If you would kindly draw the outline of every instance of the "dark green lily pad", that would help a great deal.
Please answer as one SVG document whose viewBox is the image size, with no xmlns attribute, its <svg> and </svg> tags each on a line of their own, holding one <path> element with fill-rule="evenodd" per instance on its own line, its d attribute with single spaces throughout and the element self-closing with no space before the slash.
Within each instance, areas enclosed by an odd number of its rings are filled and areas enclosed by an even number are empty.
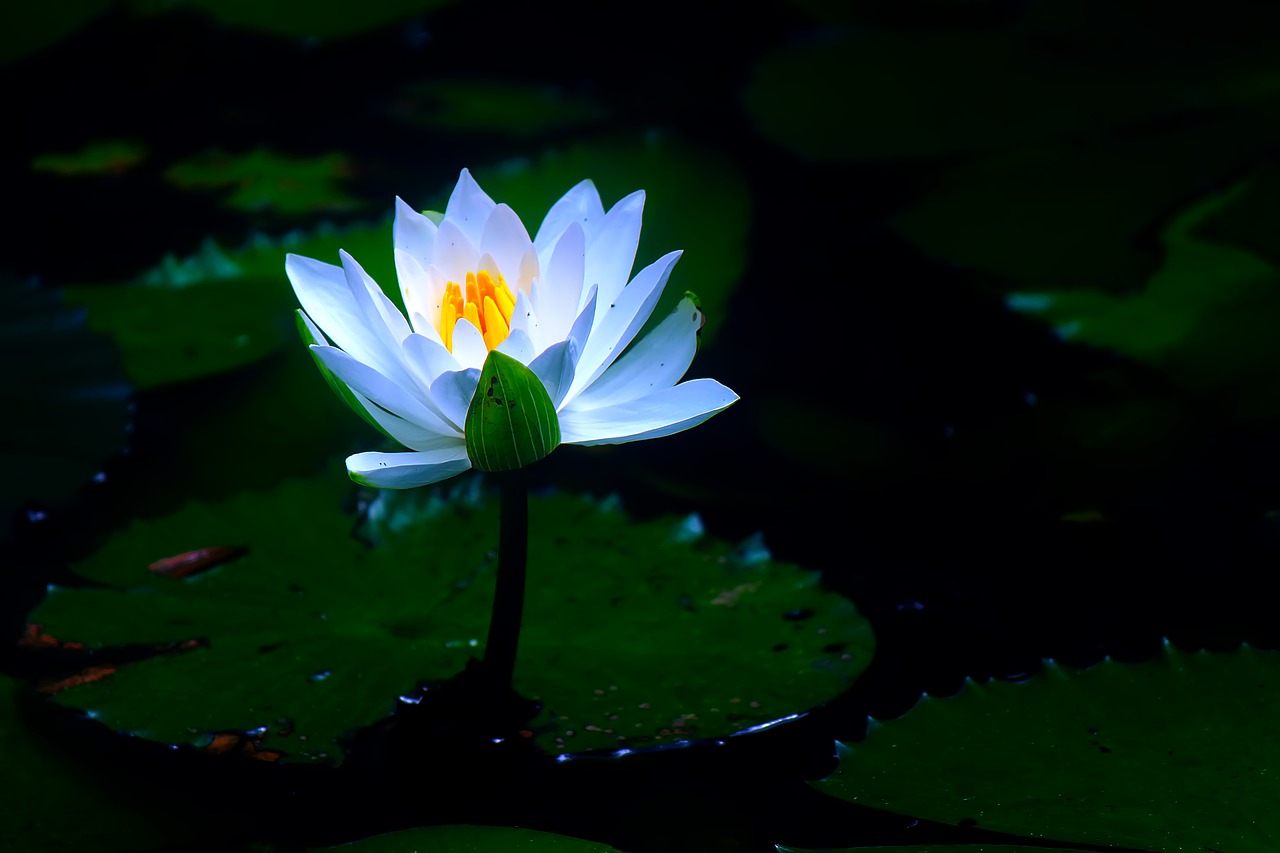
<svg viewBox="0 0 1280 853">
<path fill-rule="evenodd" d="M 1134 135 L 1092 144 L 1071 143 L 1037 145 L 972 159 L 942 173 L 917 200 L 892 217 L 893 228 L 930 253 L 964 268 L 983 271 L 1015 289 L 1084 287 L 1116 292 L 1133 291 L 1160 264 L 1158 249 L 1150 239 L 1171 213 L 1208 188 L 1236 178 L 1258 154 L 1274 145 L 1274 120 L 1233 115 L 1176 130 Z"/>
<path fill-rule="evenodd" d="M 1194 235 L 1208 242 L 1235 246 L 1262 257 L 1274 265 L 1280 264 L 1280 248 L 1271 236 L 1280 224 L 1280 166 L 1265 162 L 1251 170 L 1247 180 L 1240 185 L 1240 191 L 1232 196 L 1229 204 L 1210 210 L 1194 231 Z"/>
<path fill-rule="evenodd" d="M 1280 816 L 1273 807 L 1280 790 L 1273 771 L 1280 760 L 1280 739 L 1272 722 L 1280 711 L 1280 654 L 1244 647 L 1232 653 L 1184 653 L 1170 648 L 1156 661 L 1126 665 L 1109 660 L 1079 672 L 1049 662 L 1043 672 L 1025 682 L 968 683 L 956 698 L 925 698 L 901 718 L 872 723 L 864 742 L 841 747 L 841 767 L 816 787 L 829 794 L 864 805 L 952 824 L 976 821 L 977 827 L 1050 840 L 1161 851 L 1217 850 L 1241 853 L 1272 851 L 1280 834 Z"/>
<path fill-rule="evenodd" d="M 392 114 L 407 123 L 444 131 L 467 133 L 503 133 L 519 136 L 529 136 L 598 122 L 608 115 L 607 108 L 588 97 L 568 93 L 558 87 L 513 80 L 484 80 L 448 79 L 415 82 L 401 91 L 389 108 Z"/>
<path fill-rule="evenodd" d="M 361 207 L 364 203 L 344 192 L 339 185 L 354 172 L 348 157 L 335 151 L 318 157 L 307 158 L 285 155 L 262 147 L 242 154 L 233 155 L 222 151 L 210 151 L 173 164 L 165 172 L 165 179 L 182 189 L 224 188 L 230 191 L 221 200 L 226 207 L 246 211 L 269 211 L 280 214 L 331 213 L 346 211 Z"/>
<path fill-rule="evenodd" d="M 557 853 L 609 853 L 617 848 L 595 842 L 534 830 L 512 827 L 449 825 L 399 831 L 333 847 L 312 848 L 312 853 L 323 851 L 338 851 L 342 853 L 415 853 L 419 851 L 432 851 L 436 853 L 504 853 L 515 850 L 537 853 L 542 850 Z"/>
<path fill-rule="evenodd" d="M 0 397 L 0 406 L 10 416 L 0 419 L 0 469 L 6 473 L 0 486 L 0 516 L 5 525 L 19 504 L 30 499 L 44 505 L 56 505 L 68 498 L 100 471 L 105 462 L 124 447 L 130 415 L 128 407 L 133 390 L 122 374 L 119 354 L 110 341 L 84 327 L 84 312 L 64 305 L 59 291 L 0 280 L 0 354 L 13 369 Z"/>
<path fill-rule="evenodd" d="M 284 256 L 289 250 L 336 261 L 339 247 L 370 259 L 366 268 L 393 284 L 390 219 L 374 224 L 359 224 L 341 228 L 326 225 L 306 235 L 292 233 L 277 241 L 259 235 L 241 250 L 229 251 L 209 239 L 198 252 L 184 258 L 169 256 L 134 282 L 70 286 L 65 289 L 67 302 L 87 309 L 90 327 L 113 338 L 122 350 L 126 373 L 140 389 L 172 384 L 240 368 L 269 356 L 287 344 L 298 346 L 293 320 L 297 303 L 284 272 Z"/>
<path fill-rule="evenodd" d="M 156 849 L 166 839 L 162 831 L 120 798 L 110 784 L 74 764 L 67 755 L 26 728 L 17 704 L 17 694 L 24 686 L 0 673 L 0 752 L 5 758 L 0 764 L 0 792 L 5 804 L 5 818 L 0 821 L 0 849 L 49 853 L 80 853 L 87 850 L 109 851 Z"/>
<path fill-rule="evenodd" d="M 13 61 L 37 52 L 68 37 L 89 20 L 105 12 L 114 5 L 115 0 L 68 0 L 62 3 L 54 4 L 16 1 L 0 5 L 0 62 Z"/>
<path fill-rule="evenodd" d="M 112 139 L 88 143 L 78 151 L 67 153 L 48 153 L 34 157 L 31 162 L 32 171 L 44 171 L 69 176 L 92 174 L 116 174 L 126 171 L 142 162 L 148 155 L 147 147 L 135 141 L 124 139 Z"/>
<path fill-rule="evenodd" d="M 1211 214 L 1230 206 L 1248 185 L 1239 184 L 1188 207 L 1175 216 L 1162 232 L 1163 261 L 1140 292 L 1114 294 L 1093 288 L 1012 294 L 1009 306 L 1053 325 L 1064 339 L 1111 350 L 1161 369 L 1189 390 L 1202 394 L 1229 388 L 1240 415 L 1271 416 L 1280 404 L 1280 379 L 1272 366 L 1280 361 L 1280 340 L 1273 331 L 1280 323 L 1280 275 L 1270 262 L 1248 251 L 1198 236 L 1197 229 Z"/>
<path fill-rule="evenodd" d="M 478 475 L 465 475 L 451 491 L 378 492 L 360 538 L 352 534 L 357 519 L 341 510 L 352 494 L 342 471 L 313 480 L 288 482 L 271 491 L 244 493 L 218 503 L 192 503 L 161 519 L 135 522 L 76 570 L 102 588 L 55 588 L 31 618 L 53 635 L 97 646 L 198 642 L 56 693 L 57 701 L 90 711 L 108 725 L 163 742 L 206 744 L 217 731 L 255 732 L 262 753 L 283 752 L 286 759 L 337 762 L 342 732 L 383 718 L 421 680 L 447 678 L 483 652 L 493 581 L 497 502 L 482 495 Z M 545 705 L 530 729 L 537 743 L 551 752 L 643 745 L 722 735 L 818 705 L 846 689 L 869 662 L 874 638 L 850 601 L 820 588 L 818 574 L 772 561 L 757 541 L 735 548 L 704 535 L 696 518 L 633 523 L 609 503 L 557 494 L 531 499 L 528 595 L 515 687 Z M 248 549 L 240 559 L 182 580 L 147 571 L 157 559 L 217 545 Z"/>
<path fill-rule="evenodd" d="M 1124 23 L 1109 17 L 1093 29 L 1106 29 L 1111 40 L 1098 39 L 1091 28 L 1048 27 L 1042 32 L 1035 21 L 1024 20 L 1000 29 L 945 27 L 915 31 L 858 27 L 834 38 L 829 31 L 807 42 L 797 39 L 760 60 L 743 96 L 748 112 L 764 136 L 807 157 L 820 160 L 885 160 L 932 157 L 1044 142 L 1068 133 L 1086 133 L 1138 122 L 1175 111 L 1189 112 L 1274 98 L 1280 77 L 1265 40 L 1248 47 L 1233 41 L 1231 55 L 1170 50 L 1147 52 L 1142 63 L 1125 61 Z M 1143 30 L 1135 26 L 1132 38 L 1140 38 Z M 1054 50 L 1044 48 L 1046 39 L 1055 42 Z"/>
<path fill-rule="evenodd" d="M 781 846 L 776 847 L 778 853 L 1044 853 L 1046 848 L 1042 847 L 983 844 L 935 844 L 919 846 L 915 845 L 882 847 L 832 848 L 823 848 L 819 850 Z M 1071 848 L 1082 853 L 1105 853 L 1101 850 L 1093 851 Z"/>
</svg>

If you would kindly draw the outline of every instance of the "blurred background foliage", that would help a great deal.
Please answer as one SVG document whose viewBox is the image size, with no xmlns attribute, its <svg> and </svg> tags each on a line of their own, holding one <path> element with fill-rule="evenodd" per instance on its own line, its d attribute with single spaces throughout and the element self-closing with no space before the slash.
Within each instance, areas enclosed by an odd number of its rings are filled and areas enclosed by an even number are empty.
<svg viewBox="0 0 1280 853">
<path fill-rule="evenodd" d="M 1275 647 L 1278 628 L 1268 595 L 1280 544 L 1280 302 L 1277 298 L 1280 118 L 1280 9 L 1232 0 L 1212 7 L 1071 0 L 775 0 L 751 12 L 703 17 L 673 2 L 619 10 L 593 3 L 502 8 L 416 0 L 350 3 L 86 1 L 8 4 L 0 12 L 0 68 L 12 130 L 0 168 L 7 193 L 0 346 L 18 380 L 6 384 L 0 505 L 6 513 L 2 634 L 16 644 L 45 589 L 128 524 L 319 473 L 377 438 L 327 392 L 295 335 L 282 257 L 287 250 L 331 261 L 344 247 L 390 290 L 389 214 L 396 194 L 418 208 L 441 208 L 462 166 L 531 227 L 565 188 L 592 177 L 608 205 L 637 187 L 648 192 L 638 265 L 683 247 L 667 299 L 696 291 L 709 318 L 691 375 L 716 376 L 743 396 L 731 410 L 696 430 L 659 442 L 553 453 L 539 475 L 565 490 L 617 492 L 637 518 L 698 512 L 713 534 L 735 542 L 760 531 L 778 559 L 821 572 L 826 587 L 850 596 L 876 630 L 876 658 L 833 726 L 836 737 L 859 737 L 863 718 L 907 709 L 921 693 L 954 694 L 967 677 L 1025 677 L 1050 657 L 1077 664 L 1157 656 L 1166 637 L 1185 648 Z M 35 664 L 17 646 L 2 659 L 16 677 Z"/>
</svg>

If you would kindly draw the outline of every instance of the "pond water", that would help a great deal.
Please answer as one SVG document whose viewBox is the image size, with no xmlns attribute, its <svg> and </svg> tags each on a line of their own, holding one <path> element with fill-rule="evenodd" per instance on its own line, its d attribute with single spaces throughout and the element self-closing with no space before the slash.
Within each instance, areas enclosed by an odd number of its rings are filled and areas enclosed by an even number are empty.
<svg viewBox="0 0 1280 853">
<path fill-rule="evenodd" d="M 3 426 L 0 685 L 3 689 L 0 848 L 19 850 L 305 850 L 416 828 L 480 824 L 558 834 L 529 843 L 640 851 L 988 845 L 1022 848 L 1267 850 L 1280 826 L 1245 809 L 1273 799 L 1276 743 L 1255 725 L 1280 705 L 1271 581 L 1280 551 L 1280 385 L 1276 13 L 1231 3 L 1192 17 L 1155 3 L 777 2 L 715 17 L 672 4 L 498 8 L 462 3 L 273 4 L 97 2 L 66 9 L 14 3 L 0 35 L 0 68 L 10 119 L 0 345 L 14 371 Z M 380 495 L 345 478 L 346 455 L 394 448 L 332 395 L 296 334 L 287 252 L 335 263 L 345 248 L 393 295 L 393 202 L 441 212 L 463 168 L 534 231 L 553 201 L 590 178 L 607 208 L 639 188 L 647 193 L 635 270 L 683 249 L 649 329 L 693 291 L 706 319 L 688 378 L 715 377 L 741 399 L 699 427 L 651 441 L 558 449 L 531 469 L 531 575 L 516 697 L 468 681 L 484 637 L 498 517 L 488 479 L 472 471 L 438 489 Z M 351 849 L 510 849 L 511 837 L 422 835 Z M 1124 767 L 1054 762 L 1076 747 Z M 1190 812 L 1171 803 L 1221 789 Z"/>
</svg>

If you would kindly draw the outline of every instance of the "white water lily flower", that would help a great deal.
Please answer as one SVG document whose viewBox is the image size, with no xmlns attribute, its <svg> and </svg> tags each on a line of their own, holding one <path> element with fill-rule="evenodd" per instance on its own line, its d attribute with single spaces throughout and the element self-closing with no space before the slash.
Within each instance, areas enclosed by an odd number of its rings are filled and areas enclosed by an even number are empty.
<svg viewBox="0 0 1280 853">
<path fill-rule="evenodd" d="M 408 488 L 440 481 L 472 468 L 463 427 L 488 352 L 495 349 L 527 366 L 543 384 L 558 417 L 562 444 L 615 444 L 670 435 L 701 423 L 739 399 L 731 390 L 709 377 L 680 382 L 695 353 L 702 315 L 690 297 L 644 337 L 628 348 L 650 316 L 681 252 L 668 253 L 630 278 L 641 227 L 644 191 L 633 192 L 606 211 L 592 182 L 579 182 L 552 206 L 532 240 L 512 208 L 493 202 L 464 168 L 438 223 L 397 199 L 393 235 L 398 288 L 406 310 L 403 314 L 349 254 L 340 251 L 341 267 L 290 254 L 285 269 L 304 310 L 299 313 L 314 354 L 335 387 L 359 412 L 409 451 L 356 453 L 346 463 L 355 481 L 382 488 Z"/>
</svg>

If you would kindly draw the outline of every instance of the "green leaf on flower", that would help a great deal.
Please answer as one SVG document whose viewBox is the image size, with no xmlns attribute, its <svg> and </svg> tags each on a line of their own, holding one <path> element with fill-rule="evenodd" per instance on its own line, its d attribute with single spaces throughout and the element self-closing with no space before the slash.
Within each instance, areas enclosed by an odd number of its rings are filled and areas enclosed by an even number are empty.
<svg viewBox="0 0 1280 853">
<path fill-rule="evenodd" d="M 1204 850 L 1271 851 L 1280 835 L 1280 818 L 1272 806 L 1280 792 L 1273 770 L 1280 760 L 1280 739 L 1272 722 L 1280 711 L 1280 654 L 1244 647 L 1232 653 L 1185 653 L 1170 649 L 1156 661 L 1127 665 L 1108 660 L 1082 672 L 1051 664 L 1026 682 L 968 682 L 956 698 L 925 698 L 900 718 L 872 723 L 863 742 L 842 747 L 840 768 L 815 786 L 827 794 L 867 806 L 952 824 L 976 822 L 977 828 L 1104 847 L 1118 846 L 1156 851 Z"/>
<path fill-rule="evenodd" d="M 7 520 L 23 501 L 31 500 L 47 505 L 62 503 L 99 472 L 106 461 L 124 447 L 129 419 L 128 405 L 133 391 L 121 370 L 120 355 L 110 341 L 84 327 L 83 311 L 65 305 L 59 291 L 0 280 L 0 354 L 12 368 L 0 396 L 0 407 L 11 415 L 0 420 L 0 469 L 6 473 L 0 486 L 0 517 Z"/>
<path fill-rule="evenodd" d="M 595 842 L 534 830 L 512 827 L 464 825 L 445 825 L 398 831 L 333 847 L 310 848 L 310 853 L 333 851 L 340 853 L 411 853 L 415 851 L 431 851 L 435 853 L 506 853 L 513 850 L 531 853 L 609 853 L 617 848 Z"/>
<path fill-rule="evenodd" d="M 337 762 L 343 732 L 384 718 L 419 681 L 446 679 L 483 652 L 495 572 L 497 501 L 482 494 L 480 475 L 463 476 L 451 492 L 424 489 L 374 492 L 364 524 L 343 510 L 353 490 L 340 470 L 211 503 L 191 503 L 162 518 L 136 521 L 74 570 L 100 586 L 54 588 L 30 618 L 53 634 L 97 647 L 136 643 L 166 646 L 174 651 L 123 667 L 109 677 L 55 692 L 56 701 L 90 711 L 106 725 L 167 743 L 209 743 L 215 731 L 254 732 L 256 750 L 292 761 Z M 821 704 L 846 689 L 867 664 L 874 644 L 869 626 L 847 599 L 821 589 L 818 574 L 773 561 L 757 541 L 736 547 L 705 535 L 696 517 L 633 522 L 608 502 L 554 494 L 531 497 L 528 590 L 515 689 L 544 705 L 530 728 L 536 743 L 550 752 L 613 748 L 719 736 Z M 162 558 L 217 546 L 244 548 L 240 558 L 182 580 L 147 570 Z"/>
<path fill-rule="evenodd" d="M 546 457 L 560 444 L 561 432 L 555 407 L 541 381 L 530 369 L 515 359 L 493 349 L 486 358 L 477 388 L 468 408 L 464 428 L 468 458 L 478 470 L 493 472 L 513 470 L 526 467 Z"/>
<path fill-rule="evenodd" d="M 0 850 L 78 853 L 88 850 L 156 849 L 168 839 L 156 824 L 139 815 L 135 806 L 127 803 L 113 780 L 105 780 L 70 761 L 64 751 L 27 727 L 17 699 L 23 685 L 0 673 L 0 756 L 0 787 L 5 803 L 5 819 L 0 821 Z"/>
<path fill-rule="evenodd" d="M 185 189 L 229 189 L 221 201 L 225 206 L 242 211 L 269 211 L 280 214 L 331 213 L 346 211 L 361 207 L 364 203 L 343 191 L 339 184 L 354 173 L 351 163 L 343 154 L 332 152 L 319 157 L 307 158 L 286 155 L 264 148 L 258 148 L 245 153 L 233 155 L 222 151 L 210 151 L 173 164 L 165 172 L 165 179 L 175 186 Z"/>
<path fill-rule="evenodd" d="M 51 172 L 67 176 L 90 174 L 115 174 L 126 171 L 144 160 L 148 153 L 146 147 L 137 142 L 129 140 L 104 140 L 87 144 L 78 151 L 70 153 L 52 153 L 40 155 L 31 160 L 32 171 Z"/>
</svg>

